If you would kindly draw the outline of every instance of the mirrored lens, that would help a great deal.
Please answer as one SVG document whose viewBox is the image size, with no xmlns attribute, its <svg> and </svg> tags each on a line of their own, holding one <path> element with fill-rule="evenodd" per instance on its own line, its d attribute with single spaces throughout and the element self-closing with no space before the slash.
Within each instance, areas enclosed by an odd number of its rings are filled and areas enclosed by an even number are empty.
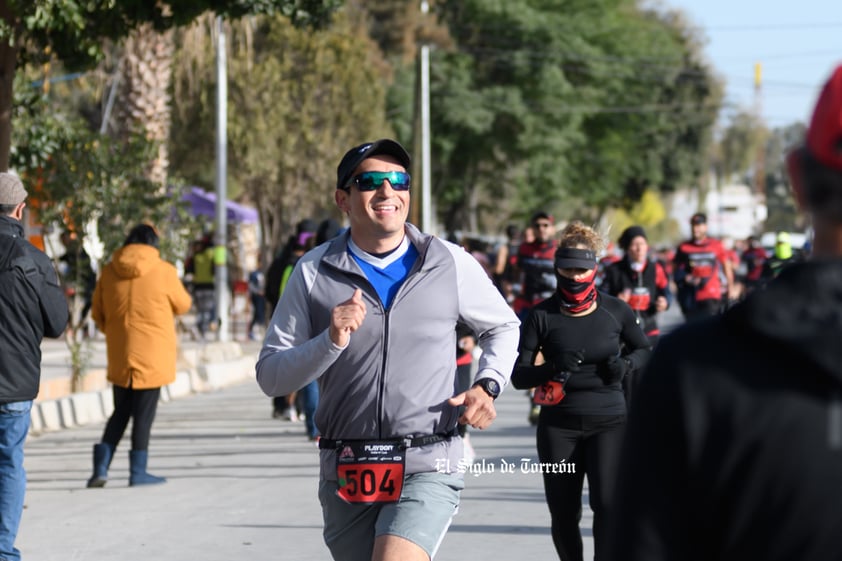
<svg viewBox="0 0 842 561">
<path fill-rule="evenodd" d="M 393 171 L 391 172 L 365 172 L 358 175 L 353 178 L 352 182 L 355 183 L 360 191 L 371 191 L 375 190 L 381 186 L 385 180 L 388 180 L 394 190 L 403 191 L 409 190 L 410 186 L 410 177 L 407 172 Z"/>
</svg>

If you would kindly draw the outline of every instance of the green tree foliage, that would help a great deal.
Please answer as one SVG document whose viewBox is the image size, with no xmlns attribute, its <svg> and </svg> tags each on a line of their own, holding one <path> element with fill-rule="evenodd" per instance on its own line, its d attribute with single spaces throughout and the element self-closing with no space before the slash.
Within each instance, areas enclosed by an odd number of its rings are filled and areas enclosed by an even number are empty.
<svg viewBox="0 0 842 561">
<path fill-rule="evenodd" d="M 81 240 L 89 226 L 94 221 L 106 257 L 121 246 L 129 229 L 140 221 L 148 221 L 156 225 L 162 233 L 162 252 L 170 258 L 183 254 L 185 247 L 173 247 L 168 241 L 176 241 L 175 233 L 192 226 L 178 188 L 163 195 L 144 177 L 144 165 L 155 146 L 137 135 L 126 142 L 118 142 L 90 131 L 83 120 L 54 111 L 48 101 L 35 90 L 20 88 L 15 104 L 16 142 L 11 158 L 13 166 L 33 190 L 32 197 L 37 209 L 39 221 L 48 228 L 55 225 L 77 232 Z"/>
<path fill-rule="evenodd" d="M 149 22 L 158 31 L 189 24 L 203 13 L 210 11 L 225 17 L 236 18 L 251 14 L 281 14 L 296 25 L 320 26 L 326 24 L 335 9 L 342 3 L 338 0 L 171 0 L 167 2 L 152 2 L 145 0 L 95 0 L 83 2 L 76 0 L 3 0 L 4 8 L 0 13 L 5 21 L 5 32 L 19 44 L 28 40 L 40 47 L 50 46 L 57 56 L 69 65 L 75 64 L 85 68 L 102 57 L 103 39 L 120 40 L 141 25 Z"/>
<path fill-rule="evenodd" d="M 167 2 L 153 2 L 145 0 L 0 0 L 0 169 L 7 169 L 11 134 L 11 123 L 8 117 L 12 105 L 14 74 L 19 62 L 40 61 L 56 55 L 70 68 L 88 68 L 102 58 L 106 40 L 120 40 L 142 24 L 151 24 L 156 30 L 163 30 L 189 23 L 201 14 L 207 11 L 234 18 L 253 13 L 280 13 L 294 23 L 319 26 L 326 23 L 342 0 L 171 0 Z"/>
<path fill-rule="evenodd" d="M 420 13 L 416 2 L 404 0 L 381 0 L 377 2 L 361 3 L 368 16 L 368 34 L 378 45 L 382 51 L 390 56 L 403 57 L 413 57 L 417 45 L 415 27 L 420 23 L 419 19 Z"/>
<path fill-rule="evenodd" d="M 122 244 L 129 229 L 143 219 L 155 224 L 162 235 L 161 253 L 167 258 L 183 254 L 192 223 L 178 188 L 163 196 L 144 176 L 144 166 L 155 146 L 142 137 L 132 137 L 126 142 L 118 142 L 91 131 L 82 119 L 64 115 L 35 89 L 27 86 L 19 89 L 15 101 L 16 142 L 11 155 L 11 162 L 28 187 L 30 212 L 36 212 L 46 235 L 54 225 L 74 233 L 78 241 L 67 251 L 75 251 L 75 262 L 80 263 L 82 243 L 89 231 L 96 231 L 103 246 L 106 258 Z M 86 318 L 82 316 L 82 293 L 69 294 L 71 314 L 66 341 L 71 354 L 72 388 L 78 389 L 88 357 L 84 340 L 74 335 L 81 333 Z M 78 277 L 61 279 L 66 286 L 82 286 L 84 269 L 77 267 L 73 273 Z M 61 247 L 47 247 L 55 257 L 61 254 Z"/>
<path fill-rule="evenodd" d="M 728 124 L 725 129 L 719 142 L 718 152 L 719 156 L 717 169 L 720 180 L 726 182 L 747 182 L 757 161 L 759 152 L 766 144 L 769 134 L 763 122 L 755 113 L 745 110 L 741 110 L 732 115 Z"/>
<path fill-rule="evenodd" d="M 566 156 L 577 137 L 581 116 L 565 110 L 565 99 L 574 91 L 561 68 L 564 47 L 552 48 L 553 39 L 566 40 L 557 30 L 564 23 L 565 15 L 536 7 L 527 2 L 466 2 L 445 2 L 440 13 L 441 20 L 447 23 L 457 47 L 451 51 L 435 51 L 432 63 L 432 123 L 434 148 L 433 187 L 447 229 L 452 231 L 464 225 L 477 230 L 481 225 L 470 216 L 483 210 L 480 200 L 496 206 L 513 200 L 512 216 L 529 214 L 531 208 L 516 208 L 520 200 L 528 207 L 542 206 L 563 186 L 562 180 L 569 161 Z"/>
<path fill-rule="evenodd" d="M 580 152 L 575 171 L 582 176 L 574 183 L 586 192 L 580 193 L 589 205 L 601 209 L 610 206 L 629 207 L 639 200 L 647 188 L 670 192 L 678 186 L 692 183 L 704 170 L 705 154 L 720 104 L 720 87 L 700 59 L 700 46 L 679 14 L 636 10 L 630 2 L 614 2 L 613 19 L 604 20 L 605 27 L 593 40 L 601 54 L 598 61 L 590 62 L 588 71 L 596 82 L 605 85 L 597 88 L 597 108 L 589 113 L 584 126 L 589 144 L 597 146 L 592 158 L 588 152 Z"/>
<path fill-rule="evenodd" d="M 539 206 L 563 216 L 596 219 L 607 206 L 631 206 L 647 188 L 670 189 L 699 175 L 707 139 L 718 109 L 718 86 L 700 59 L 698 43 L 679 17 L 641 10 L 632 0 L 514 0 L 510 1 L 450 0 L 439 4 L 441 20 L 449 25 L 456 47 L 453 51 L 434 53 L 433 68 L 434 189 L 448 229 L 471 223 L 470 213 L 485 211 L 476 201 L 485 200 L 498 212 L 503 204 L 510 217 L 523 217 Z"/>
<path fill-rule="evenodd" d="M 338 161 L 347 149 L 363 141 L 392 135 L 384 115 L 386 90 L 391 79 L 389 68 L 353 13 L 341 14 L 330 29 L 317 34 L 297 29 L 280 17 L 257 18 L 248 42 L 242 33 L 232 39 L 232 52 L 229 58 L 229 179 L 233 189 L 244 194 L 259 210 L 266 258 L 272 258 L 299 220 L 310 217 L 320 219 L 336 213 L 333 199 Z M 207 82 L 198 97 L 204 101 L 192 111 L 176 112 L 178 124 L 174 128 L 174 144 L 182 150 L 173 160 L 173 172 L 192 179 L 178 164 L 208 157 L 195 150 L 200 141 L 206 147 L 212 136 L 197 142 L 197 130 L 188 124 L 213 122 L 211 82 Z"/>
</svg>

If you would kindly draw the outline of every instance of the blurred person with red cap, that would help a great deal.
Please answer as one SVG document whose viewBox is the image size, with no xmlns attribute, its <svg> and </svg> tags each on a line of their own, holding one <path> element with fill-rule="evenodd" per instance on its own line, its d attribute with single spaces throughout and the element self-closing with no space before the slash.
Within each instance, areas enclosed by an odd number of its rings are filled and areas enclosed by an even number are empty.
<svg viewBox="0 0 842 561">
<path fill-rule="evenodd" d="M 613 526 L 611 559 L 627 561 L 663 559 L 735 559 L 821 561 L 839 558 L 842 547 L 842 348 L 842 140 L 842 68 L 837 66 L 817 102 L 804 145 L 787 154 L 787 165 L 796 202 L 811 217 L 814 230 L 813 251 L 809 259 L 786 267 L 775 279 L 720 316 L 688 324 L 661 339 L 642 377 L 631 413 L 619 477 L 616 515 Z"/>
</svg>

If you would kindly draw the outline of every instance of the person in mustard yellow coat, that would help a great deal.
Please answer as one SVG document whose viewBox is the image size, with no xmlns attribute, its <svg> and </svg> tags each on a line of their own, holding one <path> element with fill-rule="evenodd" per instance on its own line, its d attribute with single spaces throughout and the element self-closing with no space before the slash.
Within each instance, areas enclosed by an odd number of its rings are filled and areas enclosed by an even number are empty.
<svg viewBox="0 0 842 561">
<path fill-rule="evenodd" d="M 87 483 L 87 487 L 103 487 L 107 481 L 107 472 L 115 450 L 127 427 L 129 420 L 133 419 L 130 454 L 130 486 L 163 483 L 166 479 L 149 474 L 146 470 L 150 435 L 162 386 L 175 381 L 177 344 L 174 316 L 186 313 L 191 307 L 191 298 L 179 278 L 175 266 L 161 259 L 158 248 L 158 235 L 152 226 L 141 224 L 132 229 L 123 246 L 113 254 L 111 262 L 104 267 L 93 294 L 92 316 L 98 328 L 105 333 L 107 350 L 107 380 L 113 384 L 114 411 L 106 425 L 101 443 L 94 445 L 94 473 Z"/>
</svg>

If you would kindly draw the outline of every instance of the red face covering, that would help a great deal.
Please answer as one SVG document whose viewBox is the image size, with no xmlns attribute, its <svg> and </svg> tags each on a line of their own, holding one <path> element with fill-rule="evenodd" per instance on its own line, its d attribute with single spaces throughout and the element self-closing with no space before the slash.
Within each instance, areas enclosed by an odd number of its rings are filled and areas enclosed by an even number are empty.
<svg viewBox="0 0 842 561">
<path fill-rule="evenodd" d="M 557 292 L 559 295 L 562 307 L 566 312 L 577 313 L 586 310 L 596 298 L 597 292 L 595 283 L 597 270 L 596 267 L 582 280 L 578 281 L 561 275 L 556 272 L 557 282 Z"/>
</svg>

